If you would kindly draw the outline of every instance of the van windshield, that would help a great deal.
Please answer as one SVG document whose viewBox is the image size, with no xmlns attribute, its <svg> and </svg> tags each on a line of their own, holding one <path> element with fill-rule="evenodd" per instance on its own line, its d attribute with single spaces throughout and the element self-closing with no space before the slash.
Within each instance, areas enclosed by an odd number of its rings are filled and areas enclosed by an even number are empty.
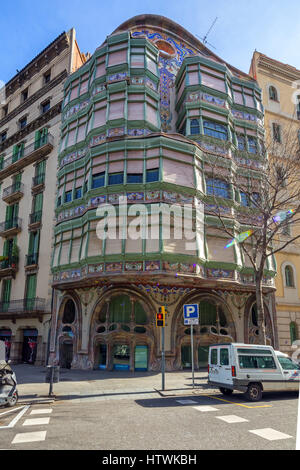
<svg viewBox="0 0 300 470">
<path fill-rule="evenodd" d="M 277 356 L 278 359 L 280 364 L 284 370 L 300 370 L 300 366 L 295 363 L 289 358 L 281 356 Z"/>
<path fill-rule="evenodd" d="M 265 369 L 276 369 L 276 365 L 274 361 L 273 357 L 267 356 L 245 355 L 239 355 L 239 364 L 240 368 L 245 369 L 245 368 L 256 369 L 260 368 Z"/>
</svg>

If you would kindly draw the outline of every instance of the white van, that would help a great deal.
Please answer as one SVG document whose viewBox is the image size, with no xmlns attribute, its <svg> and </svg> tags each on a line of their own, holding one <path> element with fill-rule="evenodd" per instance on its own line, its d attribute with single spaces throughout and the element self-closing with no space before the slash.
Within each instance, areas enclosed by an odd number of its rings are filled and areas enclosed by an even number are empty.
<svg viewBox="0 0 300 470">
<path fill-rule="evenodd" d="M 271 346 L 259 345 L 254 345 L 239 343 L 226 343 L 220 344 L 210 345 L 209 349 L 208 370 L 208 384 L 214 387 L 218 387 L 224 395 L 230 395 L 235 389 L 244 392 L 247 399 L 251 401 L 260 401 L 263 391 L 299 391 L 300 366 L 291 360 L 286 354 L 274 350 Z"/>
</svg>

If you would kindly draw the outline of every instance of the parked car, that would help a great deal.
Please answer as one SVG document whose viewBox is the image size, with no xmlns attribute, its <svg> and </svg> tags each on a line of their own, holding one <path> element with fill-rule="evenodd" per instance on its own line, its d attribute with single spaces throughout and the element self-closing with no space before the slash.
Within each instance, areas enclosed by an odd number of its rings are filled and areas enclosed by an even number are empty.
<svg viewBox="0 0 300 470">
<path fill-rule="evenodd" d="M 261 400 L 263 392 L 278 391 L 299 391 L 300 366 L 289 358 L 287 354 L 274 350 L 272 346 L 264 345 L 254 345 L 239 343 L 212 344 L 209 348 L 208 379 L 208 385 L 219 388 L 222 394 L 229 395 L 235 390 L 244 392 L 247 399 L 251 401 L 257 401 Z"/>
</svg>

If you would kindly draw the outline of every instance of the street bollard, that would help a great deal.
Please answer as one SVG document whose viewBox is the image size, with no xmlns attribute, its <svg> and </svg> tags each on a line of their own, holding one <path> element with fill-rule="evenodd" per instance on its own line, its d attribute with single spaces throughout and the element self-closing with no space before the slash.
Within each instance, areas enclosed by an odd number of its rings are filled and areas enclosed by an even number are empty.
<svg viewBox="0 0 300 470">
<path fill-rule="evenodd" d="M 46 377 L 45 382 L 50 384 L 49 387 L 49 397 L 52 397 L 53 395 L 53 383 L 58 383 L 59 381 L 59 366 L 48 365 L 46 371 Z"/>
</svg>

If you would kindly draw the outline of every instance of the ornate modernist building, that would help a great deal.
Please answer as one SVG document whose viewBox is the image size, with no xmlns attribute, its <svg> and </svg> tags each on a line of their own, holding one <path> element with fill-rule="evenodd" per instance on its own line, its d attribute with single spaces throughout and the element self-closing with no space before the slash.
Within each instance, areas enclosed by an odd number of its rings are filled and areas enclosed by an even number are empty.
<svg viewBox="0 0 300 470">
<path fill-rule="evenodd" d="M 258 52 L 254 52 L 250 69 L 250 73 L 258 82 L 262 90 L 263 103 L 265 111 L 265 120 L 266 140 L 269 144 L 270 149 L 269 154 L 273 150 L 279 157 L 286 154 L 294 146 L 293 141 L 300 146 L 300 71 L 290 65 L 284 64 Z M 276 255 L 277 266 L 276 287 L 276 297 L 277 325 L 280 350 L 291 355 L 294 351 L 291 347 L 293 341 L 300 339 L 300 251 L 299 239 L 287 246 L 286 249 Z M 297 236 L 298 227 L 294 226 L 289 228 L 286 235 L 291 238 Z M 280 161 L 278 157 L 278 171 L 280 171 Z M 272 158 L 276 158 L 274 152 Z M 287 180 L 284 186 L 288 186 Z"/>
<path fill-rule="evenodd" d="M 58 146 L 60 134 L 62 95 L 63 84 L 69 74 L 73 72 L 86 61 L 86 57 L 80 53 L 75 37 L 75 30 L 60 35 L 5 85 L 5 96 L 1 96 L 0 119 L 0 185 L 1 189 L 0 212 L 0 339 L 5 341 L 8 357 L 14 362 L 43 363 L 46 356 L 52 293 L 50 268 L 56 180 Z"/>
<path fill-rule="evenodd" d="M 65 83 L 57 181 L 56 218 L 52 264 L 54 296 L 50 346 L 51 361 L 64 367 L 143 370 L 159 370 L 161 358 L 160 330 L 155 327 L 155 313 L 162 304 L 167 308 L 166 357 L 168 371 L 188 367 L 191 363 L 190 330 L 183 324 L 183 304 L 198 303 L 200 307 L 200 326 L 194 327 L 196 367 L 206 366 L 208 344 L 227 341 L 257 342 L 258 333 L 253 272 L 237 244 L 225 249 L 228 239 L 218 228 L 218 220 L 214 212 L 215 197 L 222 202 L 223 217 L 239 231 L 247 230 L 247 208 L 243 204 L 243 197 L 232 190 L 231 176 L 235 174 L 245 177 L 251 173 L 259 174 L 262 167 L 261 143 L 264 137 L 261 91 L 254 79 L 225 62 L 210 51 L 191 34 L 169 19 L 153 15 L 145 15 L 131 18 L 114 31 L 79 70 L 67 78 Z M 264 284 L 268 342 L 277 346 L 274 293 L 274 262 L 266 268 Z M 99 239 L 97 207 L 104 204 L 115 207 L 119 224 L 116 229 L 116 238 Z M 157 237 L 125 237 L 124 232 L 141 215 L 140 230 L 156 228 Z M 183 213 L 184 205 L 191 207 L 184 239 L 176 235 L 175 212 Z M 162 212 L 172 205 L 170 236 L 163 236 L 167 223 Z M 204 225 L 197 231 L 197 207 L 204 210 Z M 211 163 L 218 160 L 218 174 L 213 176 Z M 188 243 L 196 231 L 195 243 Z M 125 211 L 128 221 L 122 224 Z"/>
</svg>

